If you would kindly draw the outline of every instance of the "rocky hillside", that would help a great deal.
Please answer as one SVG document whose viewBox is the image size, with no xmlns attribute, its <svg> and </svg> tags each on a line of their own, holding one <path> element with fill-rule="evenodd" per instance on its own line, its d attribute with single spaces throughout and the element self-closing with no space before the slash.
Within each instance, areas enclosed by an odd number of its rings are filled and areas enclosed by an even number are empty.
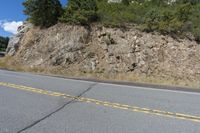
<svg viewBox="0 0 200 133">
<path fill-rule="evenodd" d="M 47 29 L 32 28 L 30 25 L 22 27 L 20 33 L 11 39 L 8 49 L 7 48 L 8 55 L 12 55 L 16 59 L 23 65 L 32 67 L 36 66 L 45 67 L 57 67 L 71 71 L 77 71 L 85 73 L 93 72 L 98 73 L 129 73 L 146 75 L 150 76 L 167 77 L 173 77 L 177 79 L 183 79 L 196 80 L 200 79 L 200 45 L 195 42 L 193 38 L 175 39 L 169 36 L 164 36 L 157 33 L 147 33 L 141 32 L 133 28 L 122 29 L 118 28 L 107 28 L 97 25 L 93 25 L 89 28 L 81 26 L 74 26 L 63 24 L 58 24 Z"/>
</svg>

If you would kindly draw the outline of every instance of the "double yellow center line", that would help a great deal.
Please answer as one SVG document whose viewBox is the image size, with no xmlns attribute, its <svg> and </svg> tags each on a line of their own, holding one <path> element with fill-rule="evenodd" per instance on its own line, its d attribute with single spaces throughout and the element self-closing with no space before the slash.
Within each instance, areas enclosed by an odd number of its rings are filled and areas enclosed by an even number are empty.
<svg viewBox="0 0 200 133">
<path fill-rule="evenodd" d="M 186 115 L 187 114 L 169 112 L 160 110 L 151 109 L 147 108 L 143 108 L 135 106 L 132 106 L 124 104 L 115 103 L 104 101 L 102 101 L 94 99 L 82 97 L 73 96 L 68 94 L 58 92 L 50 91 L 47 90 L 34 88 L 25 86 L 8 83 L 2 82 L 0 82 L 0 86 L 2 86 L 12 88 L 19 90 L 26 91 L 34 93 L 37 93 L 45 95 L 57 97 L 61 97 L 65 99 L 67 99 L 65 98 L 75 100 L 77 101 L 90 103 L 103 106 L 109 107 L 117 109 L 128 110 L 128 111 L 137 112 L 148 114 L 156 115 L 166 117 L 174 118 L 178 119 L 191 121 L 194 122 L 200 123 L 200 116 Z"/>
</svg>

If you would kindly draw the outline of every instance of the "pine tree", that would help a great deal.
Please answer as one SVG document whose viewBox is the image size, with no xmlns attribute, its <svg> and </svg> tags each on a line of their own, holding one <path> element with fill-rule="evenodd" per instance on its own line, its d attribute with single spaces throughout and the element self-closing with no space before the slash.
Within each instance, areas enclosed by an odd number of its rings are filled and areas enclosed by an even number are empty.
<svg viewBox="0 0 200 133">
<path fill-rule="evenodd" d="M 25 7 L 24 13 L 29 16 L 28 20 L 32 23 L 37 26 L 46 27 L 52 26 L 53 25 L 57 23 L 59 17 L 61 16 L 62 12 L 62 7 L 59 1 L 60 0 L 26 0 L 23 4 Z"/>
</svg>

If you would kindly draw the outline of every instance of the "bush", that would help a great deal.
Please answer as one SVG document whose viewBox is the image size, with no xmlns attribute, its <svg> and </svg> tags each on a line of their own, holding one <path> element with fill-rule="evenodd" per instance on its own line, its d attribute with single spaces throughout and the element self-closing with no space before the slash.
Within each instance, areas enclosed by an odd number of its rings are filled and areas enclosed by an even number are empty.
<svg viewBox="0 0 200 133">
<path fill-rule="evenodd" d="M 118 27 L 130 22 L 133 23 L 136 19 L 137 16 L 133 13 L 131 11 L 131 5 L 124 4 L 114 3 L 107 3 L 107 1 L 99 1 L 98 4 L 98 15 L 99 21 L 103 24 L 107 26 L 112 26 L 110 27 L 116 26 Z"/>
<path fill-rule="evenodd" d="M 143 30 L 148 31 L 157 31 L 166 34 L 180 34 L 185 30 L 186 32 L 191 30 L 190 27 L 189 22 L 188 24 L 191 14 L 191 4 L 187 4 L 174 5 L 166 6 L 161 6 L 153 7 L 144 15 Z"/>
<path fill-rule="evenodd" d="M 72 24 L 76 24 L 87 25 L 93 22 L 97 21 L 97 4 L 95 0 L 69 0 L 67 7 L 66 6 L 65 11 L 61 18 L 60 17 L 61 22 L 71 23 Z"/>
</svg>

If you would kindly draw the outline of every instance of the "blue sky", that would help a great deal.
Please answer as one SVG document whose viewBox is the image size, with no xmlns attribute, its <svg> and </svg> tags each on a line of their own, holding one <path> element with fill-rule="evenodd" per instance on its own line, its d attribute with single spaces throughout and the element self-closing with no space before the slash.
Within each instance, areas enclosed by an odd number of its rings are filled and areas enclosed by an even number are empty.
<svg viewBox="0 0 200 133">
<path fill-rule="evenodd" d="M 23 21 L 27 18 L 26 17 L 23 13 L 23 9 L 22 2 L 26 0 L 1 0 L 0 9 L 0 36 L 11 36 L 11 35 L 16 33 L 16 27 L 20 25 L 21 25 L 22 21 Z M 60 0 L 60 1 L 63 5 L 64 6 L 67 2 L 67 0 Z"/>
</svg>

